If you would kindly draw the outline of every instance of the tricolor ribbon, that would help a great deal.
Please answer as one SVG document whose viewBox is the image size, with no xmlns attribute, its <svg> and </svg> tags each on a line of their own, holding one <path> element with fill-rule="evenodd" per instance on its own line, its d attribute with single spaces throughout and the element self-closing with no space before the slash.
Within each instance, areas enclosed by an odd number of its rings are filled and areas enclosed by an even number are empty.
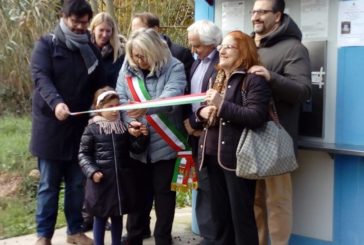
<svg viewBox="0 0 364 245">
<path fill-rule="evenodd" d="M 180 131 L 169 121 L 167 117 L 162 114 L 145 115 L 148 122 L 168 145 L 177 152 L 177 157 L 173 176 L 171 186 L 171 190 L 176 191 L 187 191 L 188 187 L 197 188 L 197 177 L 190 147 L 187 142 L 187 135 Z M 142 79 L 135 77 L 127 76 L 126 79 L 127 80 L 129 89 L 134 100 L 139 103 L 146 103 L 152 99 L 148 92 Z M 197 96 L 191 95 L 195 98 L 194 102 L 188 101 L 194 103 L 203 101 L 204 95 L 201 94 Z M 168 100 L 175 100 L 176 96 L 172 98 L 163 99 L 163 101 Z M 178 96 L 179 99 L 185 98 L 185 96 Z M 167 105 L 178 105 L 175 103 L 170 103 Z M 188 184 L 190 178 L 192 185 Z"/>
<path fill-rule="evenodd" d="M 103 112 L 107 111 L 124 110 L 129 110 L 149 108 L 154 108 L 158 107 L 171 106 L 187 104 L 198 103 L 204 101 L 205 95 L 205 93 L 197 93 L 199 94 L 194 94 L 178 96 L 160 99 L 150 100 L 142 102 L 135 102 L 129 103 L 114 107 L 108 108 L 104 108 L 100 109 L 83 111 L 77 112 L 71 112 L 70 115 L 77 115 L 89 113 Z"/>
</svg>

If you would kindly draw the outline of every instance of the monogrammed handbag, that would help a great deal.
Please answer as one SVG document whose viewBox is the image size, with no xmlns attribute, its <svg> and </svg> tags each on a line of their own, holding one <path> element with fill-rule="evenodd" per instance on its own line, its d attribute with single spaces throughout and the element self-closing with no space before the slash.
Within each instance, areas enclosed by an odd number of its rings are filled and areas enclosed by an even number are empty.
<svg viewBox="0 0 364 245">
<path fill-rule="evenodd" d="M 271 117 L 274 121 L 269 121 L 262 127 L 254 130 L 246 128 L 242 132 L 236 152 L 237 163 L 236 170 L 236 176 L 249 179 L 261 179 L 266 177 L 279 175 L 293 171 L 298 168 L 292 139 L 285 129 L 280 125 L 274 103 L 271 103 L 269 111 Z M 243 98 L 243 106 L 246 99 Z M 245 90 L 243 93 L 243 97 L 245 96 Z"/>
</svg>

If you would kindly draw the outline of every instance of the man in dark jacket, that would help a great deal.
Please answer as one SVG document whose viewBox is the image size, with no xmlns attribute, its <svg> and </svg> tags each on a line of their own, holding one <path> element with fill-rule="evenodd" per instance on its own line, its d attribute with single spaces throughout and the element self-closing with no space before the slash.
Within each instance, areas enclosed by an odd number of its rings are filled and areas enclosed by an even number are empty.
<svg viewBox="0 0 364 245">
<path fill-rule="evenodd" d="M 131 26 L 132 31 L 142 28 L 152 28 L 156 31 L 160 33 L 160 37 L 167 43 L 173 57 L 177 58 L 181 63 L 183 63 L 187 79 L 189 76 L 189 72 L 194 61 L 194 59 L 190 50 L 186 48 L 172 42 L 169 37 L 159 32 L 160 24 L 159 18 L 152 13 L 148 12 L 143 12 L 141 13 L 136 13 L 133 17 L 132 21 Z M 141 235 L 143 238 L 147 238 L 151 236 L 150 225 L 150 212 L 152 208 L 153 204 L 153 191 L 151 188 L 148 192 L 150 193 L 149 198 L 149 202 L 146 203 L 143 212 L 136 213 L 128 215 L 126 228 L 127 228 L 128 233 L 127 237 L 123 237 L 123 241 L 127 242 L 128 238 L 136 237 Z"/>
<path fill-rule="evenodd" d="M 222 42 L 222 33 L 219 27 L 210 21 L 205 20 L 201 20 L 194 23 L 187 28 L 188 36 L 188 42 L 192 52 L 196 54 L 197 59 L 193 64 L 190 72 L 190 76 L 187 85 L 186 94 L 206 92 L 210 80 L 216 73 L 215 67 L 219 61 L 219 54 L 215 48 Z M 210 200 L 211 196 L 208 176 L 206 166 L 198 172 L 198 188 L 196 202 L 196 216 L 200 234 L 203 238 L 200 244 L 203 245 L 214 244 L 217 223 L 212 218 Z M 198 103 L 196 104 L 188 105 L 189 109 L 188 117 L 184 122 L 185 128 L 189 135 L 189 142 L 192 148 L 195 163 L 197 163 L 198 149 L 198 144 L 199 136 L 203 129 L 203 125 L 196 117 L 195 113 L 201 104 Z M 195 170 L 199 169 L 198 165 Z"/>
<path fill-rule="evenodd" d="M 53 33 L 43 36 L 35 45 L 31 59 L 31 70 L 34 87 L 32 102 L 32 129 L 30 147 L 30 152 L 38 158 L 38 165 L 40 172 L 36 217 L 38 240 L 37 245 L 51 244 L 51 239 L 54 232 L 57 217 L 59 193 L 62 179 L 65 183 L 65 213 L 68 227 L 67 232 L 67 243 L 90 245 L 94 242 L 81 232 L 83 219 L 81 213 L 84 195 L 84 178 L 78 163 L 77 157 L 81 135 L 88 120 L 87 115 L 74 117 L 69 116 L 70 111 L 81 111 L 89 109 L 92 103 L 93 95 L 98 88 L 104 85 L 104 72 L 102 67 L 99 63 L 100 54 L 90 41 L 90 36 L 87 30 L 88 25 L 93 13 L 89 4 L 84 0 L 66 0 L 63 5 L 61 18 Z"/>
<path fill-rule="evenodd" d="M 249 72 L 264 76 L 269 83 L 276 105 L 280 121 L 296 143 L 297 137 L 299 112 L 301 103 L 310 98 L 311 90 L 311 74 L 309 57 L 307 49 L 301 44 L 302 34 L 295 22 L 289 16 L 284 13 L 285 4 L 284 0 L 256 0 L 252 12 L 251 19 L 254 30 L 254 37 L 263 66 L 255 66 L 250 69 Z M 270 244 L 275 245 L 288 245 L 292 227 L 292 187 L 290 173 L 278 176 L 272 177 L 257 181 L 256 199 L 255 202 L 255 211 L 259 235 L 260 245 L 268 244 L 268 231 L 270 236 Z"/>
</svg>

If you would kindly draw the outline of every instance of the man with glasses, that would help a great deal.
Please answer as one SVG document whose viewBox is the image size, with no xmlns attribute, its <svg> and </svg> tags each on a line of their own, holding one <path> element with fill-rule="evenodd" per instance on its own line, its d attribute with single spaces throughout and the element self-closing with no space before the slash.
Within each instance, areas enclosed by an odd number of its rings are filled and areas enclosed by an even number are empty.
<svg viewBox="0 0 364 245">
<path fill-rule="evenodd" d="M 301 44 L 302 33 L 294 21 L 286 14 L 284 14 L 285 2 L 282 0 L 256 0 L 251 15 L 251 19 L 254 30 L 253 37 L 258 48 L 258 52 L 263 66 L 253 66 L 249 72 L 264 76 L 270 85 L 281 123 L 291 136 L 296 144 L 297 137 L 299 113 L 301 103 L 310 98 L 311 90 L 311 74 L 309 57 L 307 49 Z M 290 174 L 266 178 L 257 182 L 255 205 L 255 212 L 259 235 L 259 239 L 260 245 L 264 245 L 268 244 L 268 234 L 269 232 L 271 245 L 288 245 L 292 227 L 292 187 Z"/>
<path fill-rule="evenodd" d="M 62 16 L 53 33 L 41 37 L 34 47 L 31 59 L 31 70 L 34 87 L 32 102 L 32 131 L 30 147 L 31 153 L 37 157 L 40 174 L 40 180 L 38 189 L 36 218 L 38 239 L 35 245 L 50 245 L 57 219 L 59 194 L 61 190 L 61 181 L 65 182 L 64 201 L 64 210 L 67 222 L 67 243 L 83 245 L 92 245 L 93 241 L 82 233 L 82 227 L 83 219 L 81 213 L 84 196 L 84 178 L 79 165 L 77 156 L 82 133 L 88 121 L 88 115 L 73 117 L 69 115 L 70 111 L 81 111 L 88 110 L 91 106 L 94 92 L 99 88 L 105 85 L 104 80 L 105 74 L 100 62 L 100 55 L 97 49 L 91 42 L 87 27 L 93 15 L 91 7 L 85 0 L 65 0 L 62 10 Z"/>
</svg>

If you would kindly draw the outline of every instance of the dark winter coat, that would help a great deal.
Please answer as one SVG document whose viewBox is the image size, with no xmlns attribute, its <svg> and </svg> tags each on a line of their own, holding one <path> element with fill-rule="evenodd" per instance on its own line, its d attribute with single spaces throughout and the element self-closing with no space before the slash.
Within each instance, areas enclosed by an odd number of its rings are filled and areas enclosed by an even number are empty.
<svg viewBox="0 0 364 245">
<path fill-rule="evenodd" d="M 34 84 L 34 88 L 32 96 L 32 129 L 30 146 L 30 150 L 32 154 L 40 158 L 51 160 L 76 160 L 81 136 L 88 120 L 88 115 L 72 116 L 68 117 L 65 121 L 59 121 L 55 116 L 55 108 L 58 103 L 64 103 L 69 107 L 70 111 L 81 111 L 88 110 L 91 106 L 94 93 L 99 88 L 105 85 L 105 74 L 102 66 L 99 64 L 89 76 L 80 52 L 70 50 L 63 43 L 53 36 L 49 34 L 44 36 L 36 43 L 31 56 L 31 73 Z M 100 60 L 101 56 L 96 47 L 90 42 L 89 44 Z"/>
<path fill-rule="evenodd" d="M 113 53 L 110 53 L 102 58 L 103 63 L 106 75 L 106 81 L 107 85 L 113 88 L 115 88 L 119 72 L 121 68 L 125 58 L 125 54 L 120 56 L 114 61 Z"/>
<path fill-rule="evenodd" d="M 248 128 L 253 129 L 261 127 L 268 120 L 268 105 L 271 97 L 271 93 L 267 82 L 263 77 L 253 74 L 247 74 L 243 71 L 234 71 L 228 80 L 222 103 L 220 108 L 216 125 L 205 130 L 199 141 L 201 150 L 199 152 L 200 169 L 203 165 L 204 154 L 217 156 L 218 160 L 220 166 L 227 170 L 235 171 L 236 165 L 236 151 L 241 134 L 244 128 Z M 246 106 L 242 105 L 242 88 L 243 80 L 246 84 Z"/>
<path fill-rule="evenodd" d="M 273 32 L 261 39 L 258 51 L 262 64 L 270 71 L 271 79 L 269 82 L 276 105 L 279 118 L 283 126 L 296 142 L 298 131 L 298 123 L 301 104 L 311 96 L 311 69 L 308 50 L 301 44 L 302 34 L 295 22 L 286 14 L 283 17 L 281 25 Z"/>
<path fill-rule="evenodd" d="M 137 180 L 130 160 L 129 151 L 136 153 L 144 151 L 148 143 L 148 137 L 142 136 L 137 138 L 130 136 L 125 127 L 125 132 L 118 134 L 106 134 L 100 130 L 100 126 L 96 123 L 92 122 L 86 128 L 82 136 L 79 152 L 79 163 L 83 172 L 87 178 L 86 185 L 85 205 L 88 212 L 92 215 L 99 217 L 106 217 L 118 215 L 131 211 L 135 205 L 136 195 L 134 187 Z M 93 174 L 98 171 L 103 172 L 103 177 L 100 183 L 96 183 L 92 180 Z"/>
</svg>

